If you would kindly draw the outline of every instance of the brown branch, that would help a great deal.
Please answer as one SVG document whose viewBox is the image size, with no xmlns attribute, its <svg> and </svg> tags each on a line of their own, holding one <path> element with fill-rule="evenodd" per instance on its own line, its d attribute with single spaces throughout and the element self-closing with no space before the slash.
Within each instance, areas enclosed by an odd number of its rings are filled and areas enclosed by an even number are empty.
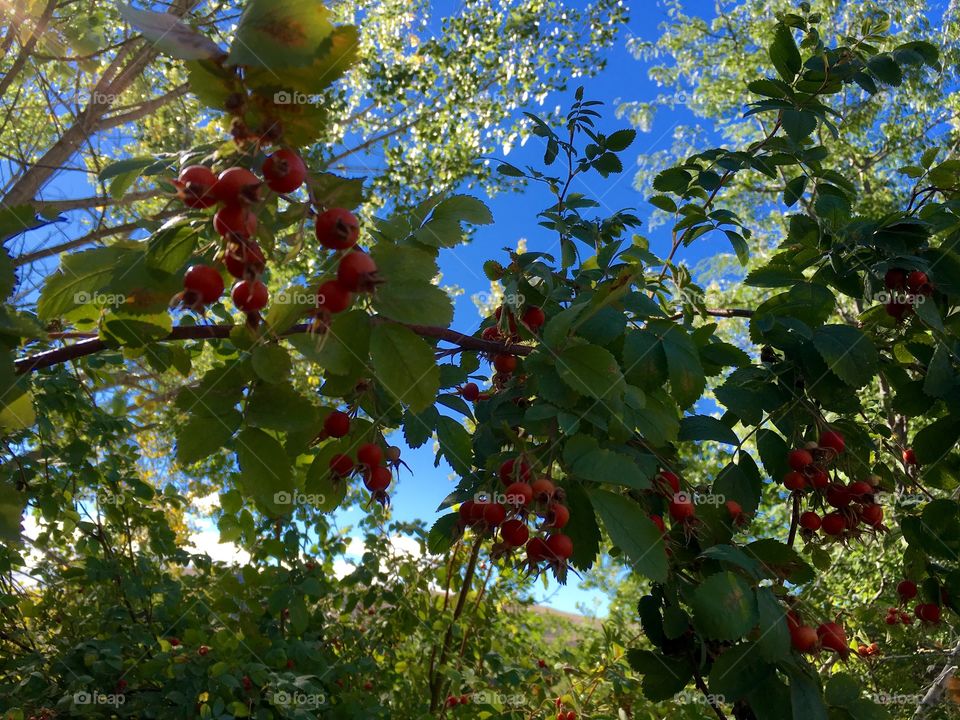
<svg viewBox="0 0 960 720">
<path fill-rule="evenodd" d="M 18 256 L 12 261 L 15 267 L 25 265 L 75 248 L 94 243 L 104 237 L 131 232 L 142 227 L 142 219 L 96 230 L 78 238 L 53 246 L 41 249 Z M 176 209 L 171 211 L 159 213 L 150 219 L 154 220 L 163 220 L 180 214 Z"/>
<path fill-rule="evenodd" d="M 109 129 L 140 119 L 172 101 L 187 94 L 189 90 L 189 85 L 185 83 L 162 95 L 138 105 L 129 111 L 103 118 L 99 124 L 98 129 Z"/>
<path fill-rule="evenodd" d="M 421 336 L 450 342 L 463 349 L 489 353 L 502 353 L 521 356 L 530 355 L 535 346 L 506 343 L 469 336 L 446 328 L 411 324 L 397 323 L 406 327 Z M 109 347 L 101 338 L 92 335 L 76 343 L 49 350 L 19 359 L 15 363 L 17 372 L 21 374 L 64 363 L 103 351 Z M 178 326 L 161 341 L 173 341 L 227 338 L 236 325 L 201 325 L 197 326 Z M 310 332 L 310 325 L 305 323 L 294 326 L 282 334 L 285 336 Z M 383 318 L 375 317 L 376 322 L 392 322 Z"/>
<path fill-rule="evenodd" d="M 120 205 L 124 205 L 159 196 L 159 191 L 155 189 L 144 191 L 132 192 L 117 198 L 106 196 L 101 196 L 82 198 L 76 198 L 60 200 L 34 200 L 33 205 L 39 211 L 62 212 L 81 209 L 98 208 Z"/>
<path fill-rule="evenodd" d="M 709 309 L 705 311 L 708 316 L 723 318 L 731 318 L 735 317 L 744 318 L 752 318 L 754 314 L 754 310 L 732 308 L 730 309 Z M 672 321 L 675 321 L 683 318 L 683 313 L 677 313 L 667 318 Z"/>
<path fill-rule="evenodd" d="M 30 37 L 22 47 L 7 73 L 0 80 L 0 97 L 3 97 L 13 81 L 22 71 L 41 36 L 46 29 L 56 7 L 57 0 L 49 0 L 37 22 Z"/>
</svg>

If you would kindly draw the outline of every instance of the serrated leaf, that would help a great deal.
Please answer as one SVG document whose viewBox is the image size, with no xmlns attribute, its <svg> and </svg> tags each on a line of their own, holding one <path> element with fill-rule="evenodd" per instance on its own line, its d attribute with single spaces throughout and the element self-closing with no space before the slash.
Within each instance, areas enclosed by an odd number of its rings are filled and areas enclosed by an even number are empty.
<svg viewBox="0 0 960 720">
<path fill-rule="evenodd" d="M 710 440 L 732 445 L 739 445 L 739 440 L 733 430 L 718 419 L 711 416 L 701 415 L 686 416 L 680 420 L 680 431 L 678 439 L 699 441 Z"/>
<path fill-rule="evenodd" d="M 373 327 L 370 340 L 370 355 L 376 378 L 390 394 L 409 407 L 413 413 L 421 412 L 434 403 L 439 387 L 439 369 L 436 364 L 432 347 L 406 327 L 381 322 Z"/>
<path fill-rule="evenodd" d="M 690 604 L 694 612 L 694 624 L 708 639 L 732 641 L 741 638 L 756 625 L 758 617 L 757 602 L 754 590 L 743 578 L 733 572 L 725 571 L 709 576 L 697 587 L 692 596 Z"/>
<path fill-rule="evenodd" d="M 666 581 L 668 571 L 666 554 L 662 536 L 660 531 L 640 505 L 621 495 L 598 489 L 590 489 L 588 495 L 595 510 L 613 543 L 625 553 L 630 562 L 631 569 L 657 582 Z"/>
<path fill-rule="evenodd" d="M 858 388 L 870 382 L 877 370 L 879 363 L 879 355 L 872 341 L 860 329 L 847 325 L 827 325 L 814 330 L 813 343 L 830 370 L 848 385 Z"/>
<path fill-rule="evenodd" d="M 773 40 L 769 48 L 769 57 L 783 80 L 789 83 L 795 79 L 802 66 L 802 59 L 791 29 L 783 24 L 779 24 L 775 27 Z"/>
<path fill-rule="evenodd" d="M 556 359 L 557 371 L 563 381 L 578 394 L 600 399 L 615 400 L 623 394 L 625 383 L 618 364 L 614 356 L 604 348 L 594 345 L 582 344 L 569 347 L 560 352 Z"/>
<path fill-rule="evenodd" d="M 276 344 L 271 343 L 259 345 L 252 350 L 251 357 L 253 370 L 261 379 L 269 383 L 280 383 L 288 377 L 292 369 L 292 362 L 286 349 Z"/>
<path fill-rule="evenodd" d="M 230 440 L 239 427 L 242 417 L 238 411 L 232 410 L 220 414 L 215 418 L 199 415 L 193 416 L 177 430 L 176 459 L 180 465 L 186 466 L 198 461 L 222 449 Z"/>
</svg>

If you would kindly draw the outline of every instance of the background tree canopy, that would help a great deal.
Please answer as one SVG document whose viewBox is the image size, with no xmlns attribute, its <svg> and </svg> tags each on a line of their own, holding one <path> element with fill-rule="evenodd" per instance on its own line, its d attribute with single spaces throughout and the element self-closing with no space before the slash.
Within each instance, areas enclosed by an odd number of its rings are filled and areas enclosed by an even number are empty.
<svg viewBox="0 0 960 720">
<path fill-rule="evenodd" d="M 960 27 L 953 3 L 662 2 L 667 21 L 650 35 L 645 6 L 613 2 L 320 2 L 313 0 L 124 4 L 43 0 L 0 6 L 0 282 L 7 300 L 0 314 L 0 689 L 0 713 L 11 720 L 66 717 L 605 718 L 867 719 L 959 716 L 960 456 L 957 79 Z M 624 82 L 611 108 L 590 91 L 625 44 L 660 91 L 653 97 Z M 609 600 L 604 618 L 564 614 L 534 604 L 538 588 L 577 585 Z M 639 147 L 665 112 L 676 121 L 670 142 Z M 454 311 L 463 291 L 478 292 L 479 323 Z M 451 486 L 433 498 L 429 477 L 451 472 Z M 405 494 L 419 499 L 417 519 L 398 516 Z"/>
</svg>

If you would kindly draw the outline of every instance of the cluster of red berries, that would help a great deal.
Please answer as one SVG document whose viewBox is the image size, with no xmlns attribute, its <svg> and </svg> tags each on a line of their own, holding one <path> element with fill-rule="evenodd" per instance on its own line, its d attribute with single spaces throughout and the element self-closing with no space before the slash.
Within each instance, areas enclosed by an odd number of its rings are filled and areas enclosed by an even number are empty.
<svg viewBox="0 0 960 720">
<path fill-rule="evenodd" d="M 319 318 L 341 312 L 349 308 L 353 301 L 355 293 L 372 292 L 380 281 L 377 275 L 377 266 L 369 254 L 355 247 L 359 236 L 359 222 L 351 212 L 342 208 L 331 208 L 317 216 L 315 229 L 318 242 L 324 247 L 335 252 L 344 252 L 337 262 L 337 277 L 322 283 L 317 290 L 316 312 Z"/>
<path fill-rule="evenodd" d="M 845 440 L 839 432 L 829 430 L 822 433 L 818 443 L 808 443 L 805 447 L 792 450 L 788 454 L 787 460 L 791 469 L 783 478 L 783 485 L 794 494 L 802 494 L 810 489 L 812 501 L 819 507 L 829 506 L 835 509 L 821 516 L 813 510 L 804 511 L 799 517 L 799 525 L 808 541 L 819 530 L 832 539 L 845 539 L 858 536 L 862 525 L 874 533 L 883 530 L 883 508 L 873 499 L 880 479 L 875 476 L 845 484 L 829 476 L 828 467 L 845 449 Z"/>
<path fill-rule="evenodd" d="M 449 695 L 445 701 L 445 706 L 448 708 L 452 708 L 458 705 L 467 705 L 470 701 L 470 696 L 467 694 L 463 694 L 459 696 Z"/>
<path fill-rule="evenodd" d="M 255 324 L 260 312 L 267 304 L 270 294 L 260 278 L 265 266 L 264 254 L 254 238 L 258 225 L 257 215 L 252 208 L 261 201 L 261 191 L 264 184 L 272 191 L 281 194 L 296 191 L 306 179 L 307 169 L 299 155 L 291 149 L 282 148 L 267 157 L 262 166 L 263 180 L 247 168 L 231 167 L 216 175 L 206 165 L 192 165 L 183 169 L 174 183 L 180 198 L 189 208 L 204 209 L 219 205 L 213 217 L 213 227 L 224 241 L 219 258 L 236 281 L 231 290 L 231 297 L 237 308 L 247 314 L 251 324 Z M 185 307 L 197 310 L 220 299 L 224 289 L 222 275 L 216 268 L 205 265 L 193 265 L 184 276 L 184 291 L 179 299 Z"/>
<path fill-rule="evenodd" d="M 820 624 L 816 629 L 809 625 L 803 624 L 799 616 L 792 610 L 787 612 L 787 619 L 792 645 L 797 651 L 804 653 L 812 653 L 825 649 L 835 652 L 844 660 L 848 657 L 850 650 L 844 628 L 838 623 L 833 621 Z"/>
<path fill-rule="evenodd" d="M 858 645 L 857 650 L 858 656 L 865 658 L 874 656 L 880 653 L 879 643 L 873 642 L 868 645 L 862 644 Z"/>
<path fill-rule="evenodd" d="M 497 532 L 499 539 L 494 546 L 493 557 L 501 557 L 525 546 L 527 563 L 531 571 L 538 570 L 542 563 L 547 563 L 561 582 L 565 579 L 567 562 L 573 553 L 573 543 L 570 537 L 560 532 L 569 522 L 570 512 L 564 503 L 565 493 L 547 477 L 534 478 L 531 467 L 522 457 L 504 461 L 497 472 L 504 489 L 503 493 L 495 493 L 491 499 L 483 498 L 465 501 L 459 507 L 460 528 L 472 527 L 476 530 Z M 532 535 L 529 523 L 533 517 L 539 517 L 541 535 Z"/>
<path fill-rule="evenodd" d="M 910 580 L 902 580 L 897 587 L 897 593 L 900 599 L 900 607 L 889 607 L 885 619 L 886 625 L 894 625 L 900 623 L 907 625 L 912 625 L 913 617 L 903 609 L 909 601 L 917 597 L 918 591 L 916 583 Z M 936 603 L 917 603 L 914 608 L 914 616 L 921 622 L 932 624 L 939 624 L 941 616 L 941 609 Z"/>
<path fill-rule="evenodd" d="M 897 267 L 889 269 L 884 275 L 884 286 L 893 293 L 893 297 L 884 304 L 885 312 L 899 322 L 912 312 L 912 306 L 918 302 L 918 297 L 927 297 L 933 294 L 934 287 L 926 273 L 919 270 L 908 271 L 902 268 Z"/>
<path fill-rule="evenodd" d="M 509 342 L 515 342 L 521 339 L 516 315 L 507 307 L 500 305 L 494 313 L 494 323 L 482 331 L 481 336 L 485 340 Z M 496 373 L 493 379 L 494 387 L 500 387 L 512 377 L 518 366 L 518 357 L 508 353 L 500 353 L 492 355 L 491 362 Z M 520 321 L 531 333 L 536 334 L 546 321 L 546 316 L 542 308 L 535 306 L 529 306 L 520 314 Z M 490 398 L 490 392 L 482 392 L 474 382 L 463 384 L 459 390 L 462 397 L 470 403 Z"/>
<path fill-rule="evenodd" d="M 385 449 L 374 443 L 364 443 L 357 448 L 356 463 L 350 455 L 342 453 L 334 454 L 329 463 L 330 472 L 335 479 L 346 479 L 358 472 L 362 475 L 364 485 L 371 494 L 373 500 L 385 505 L 389 503 L 389 496 L 386 491 L 392 481 L 392 467 L 396 467 L 400 460 L 400 449 L 394 445 Z M 350 431 L 350 417 L 345 412 L 334 410 L 325 419 L 321 436 L 337 438 L 345 437 Z"/>
</svg>

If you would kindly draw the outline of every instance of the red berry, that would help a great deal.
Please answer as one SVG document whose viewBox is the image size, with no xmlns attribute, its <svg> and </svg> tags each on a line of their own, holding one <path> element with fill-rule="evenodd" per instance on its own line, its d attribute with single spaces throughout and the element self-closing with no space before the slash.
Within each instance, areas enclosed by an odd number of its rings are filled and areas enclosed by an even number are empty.
<svg viewBox="0 0 960 720">
<path fill-rule="evenodd" d="M 365 291 L 373 288 L 372 281 L 374 276 L 377 271 L 377 267 L 371 256 L 360 250 L 354 250 L 343 257 L 339 262 L 337 274 L 337 280 L 346 289 L 352 291 Z"/>
<path fill-rule="evenodd" d="M 385 452 L 385 457 L 388 463 L 398 463 L 400 459 L 401 455 L 401 451 L 399 447 L 395 446 L 388 446 Z"/>
<path fill-rule="evenodd" d="M 506 488 L 505 493 L 506 500 L 509 505 L 523 507 L 528 505 L 532 502 L 534 495 L 534 491 L 530 484 L 518 481 L 512 483 Z"/>
<path fill-rule="evenodd" d="M 464 705 L 469 703 L 469 696 L 465 694 L 464 694 L 460 696 L 459 701 L 461 705 Z"/>
<path fill-rule="evenodd" d="M 554 483 L 547 478 L 542 477 L 535 480 L 531 485 L 534 495 L 535 501 L 544 503 L 548 502 L 554 497 L 556 490 Z"/>
<path fill-rule="evenodd" d="M 897 594 L 904 600 L 910 600 L 917 596 L 918 589 L 916 583 L 910 580 L 902 580 L 897 587 Z"/>
<path fill-rule="evenodd" d="M 912 448 L 906 448 L 902 453 L 902 458 L 904 463 L 908 465 L 915 465 L 917 464 L 915 452 Z"/>
<path fill-rule="evenodd" d="M 232 235 L 243 238 L 248 238 L 256 233 L 258 223 L 256 215 L 242 205 L 227 205 L 219 209 L 214 216 L 213 222 L 215 231 L 222 236 Z"/>
<path fill-rule="evenodd" d="M 687 520 L 695 515 L 695 508 L 692 501 L 688 496 L 677 496 L 669 502 L 669 512 L 674 521 L 681 522 Z"/>
<path fill-rule="evenodd" d="M 865 645 L 858 645 L 857 652 L 858 656 L 863 657 L 868 657 L 870 654 L 870 649 Z"/>
<path fill-rule="evenodd" d="M 334 410 L 324 419 L 324 429 L 327 435 L 336 438 L 341 438 L 347 435 L 350 429 L 350 417 L 345 413 L 340 411 Z"/>
<path fill-rule="evenodd" d="M 461 519 L 465 524 L 469 524 L 473 519 L 474 507 L 476 504 L 472 499 L 462 502 L 458 510 L 458 513 Z"/>
<path fill-rule="evenodd" d="M 814 462 L 811 453 L 804 449 L 793 449 L 788 454 L 788 463 L 791 468 L 796 471 L 801 471 Z"/>
<path fill-rule="evenodd" d="M 544 311 L 540 307 L 530 306 L 523 314 L 521 318 L 522 322 L 529 328 L 534 331 L 540 328 L 544 323 L 546 319 Z"/>
<path fill-rule="evenodd" d="M 923 271 L 916 270 L 909 273 L 906 278 L 906 282 L 907 288 L 915 292 L 921 291 L 924 287 L 928 285 L 928 277 Z"/>
<path fill-rule="evenodd" d="M 228 248 L 222 259 L 228 271 L 233 277 L 241 279 L 247 277 L 248 270 L 252 270 L 254 274 L 261 272 L 265 264 L 265 258 L 259 245 L 251 240 L 240 243 L 229 243 Z"/>
<path fill-rule="evenodd" d="M 842 626 L 834 622 L 829 622 L 820 625 L 817 629 L 817 635 L 819 636 L 821 645 L 824 647 L 834 651 L 845 657 L 849 652 L 845 631 Z"/>
<path fill-rule="evenodd" d="M 545 542 L 550 552 L 555 556 L 561 559 L 567 559 L 572 555 L 573 549 L 573 542 L 568 536 L 561 534 L 555 534 L 549 536 Z"/>
<path fill-rule="evenodd" d="M 817 631 L 810 626 L 800 625 L 790 629 L 791 644 L 797 651 L 805 653 L 814 650 L 819 644 L 819 639 Z"/>
<path fill-rule="evenodd" d="M 357 458 L 359 462 L 369 467 L 379 466 L 383 460 L 383 452 L 380 446 L 374 443 L 365 443 L 358 448 L 357 454 Z"/>
<path fill-rule="evenodd" d="M 524 546 L 529 538 L 529 530 L 525 523 L 517 519 L 511 519 L 502 523 L 500 527 L 500 533 L 501 537 L 506 544 L 515 547 Z"/>
<path fill-rule="evenodd" d="M 878 653 L 880 648 L 879 647 L 878 643 L 874 642 L 868 646 L 870 656 L 871 655 L 874 655 Z"/>
<path fill-rule="evenodd" d="M 506 510 L 503 505 L 496 503 L 489 503 L 484 507 L 483 518 L 489 527 L 494 527 L 499 526 L 506 518 Z"/>
<path fill-rule="evenodd" d="M 537 563 L 547 559 L 551 556 L 551 552 L 546 543 L 541 537 L 533 537 L 526 544 L 527 557 L 530 562 Z"/>
<path fill-rule="evenodd" d="M 530 467 L 525 461 L 521 460 L 510 459 L 502 463 L 498 472 L 500 479 L 506 486 L 516 480 L 524 481 L 525 482 L 529 480 L 531 473 Z"/>
<path fill-rule="evenodd" d="M 906 271 L 900 268 L 891 268 L 885 273 L 884 280 L 885 288 L 892 290 L 898 290 L 903 289 L 906 285 Z"/>
<path fill-rule="evenodd" d="M 872 527 L 876 528 L 882 526 L 883 516 L 883 509 L 881 505 L 877 504 L 868 504 L 863 507 L 860 514 L 864 522 Z"/>
<path fill-rule="evenodd" d="M 893 300 L 884 304 L 884 308 L 886 313 L 897 321 L 901 320 L 912 311 L 912 309 L 909 303 L 898 300 Z"/>
<path fill-rule="evenodd" d="M 940 620 L 941 612 L 939 606 L 931 603 L 920 603 L 915 608 L 915 615 L 918 620 L 931 623 L 938 623 Z"/>
<path fill-rule="evenodd" d="M 901 612 L 899 617 L 901 622 L 906 625 L 911 625 L 913 622 L 913 617 L 909 615 L 909 614 L 905 612 Z"/>
<path fill-rule="evenodd" d="M 209 304 L 218 300 L 222 295 L 224 288 L 223 278 L 217 270 L 212 267 L 204 265 L 194 265 L 189 267 L 184 276 L 184 289 L 198 296 L 202 303 Z"/>
<path fill-rule="evenodd" d="M 814 531 L 818 530 L 821 526 L 822 522 L 820 517 L 815 512 L 807 511 L 800 515 L 799 519 L 799 523 L 801 527 L 807 530 Z"/>
<path fill-rule="evenodd" d="M 852 497 L 847 488 L 841 485 L 833 484 L 827 487 L 825 498 L 828 504 L 836 508 L 840 508 L 847 507 L 852 501 Z"/>
<path fill-rule="evenodd" d="M 494 368 L 500 373 L 505 374 L 510 374 L 515 371 L 517 364 L 517 360 L 516 356 L 505 354 L 499 354 L 494 356 L 493 361 Z"/>
<path fill-rule="evenodd" d="M 809 478 L 809 482 L 815 489 L 820 490 L 824 489 L 830 482 L 829 474 L 818 468 L 816 468 Z"/>
<path fill-rule="evenodd" d="M 846 522 L 844 518 L 840 513 L 832 512 L 822 517 L 822 528 L 825 533 L 832 536 L 838 536 L 844 533 L 846 529 Z"/>
<path fill-rule="evenodd" d="M 356 244 L 359 236 L 359 222 L 355 216 L 347 210 L 342 208 L 332 208 L 317 216 L 315 230 L 318 241 L 326 248 L 334 250 L 344 250 Z"/>
<path fill-rule="evenodd" d="M 567 525 L 570 515 L 568 508 L 560 503 L 554 502 L 550 504 L 545 520 L 545 527 L 556 529 L 561 529 Z"/>
<path fill-rule="evenodd" d="M 807 486 L 807 481 L 805 476 L 801 473 L 797 471 L 791 471 L 784 476 L 783 483 L 788 490 L 795 491 L 804 490 Z"/>
<path fill-rule="evenodd" d="M 818 445 L 822 448 L 828 448 L 833 450 L 838 454 L 844 452 L 845 448 L 845 441 L 843 435 L 837 431 L 827 430 L 821 434 Z"/>
<path fill-rule="evenodd" d="M 661 491 L 670 496 L 672 496 L 680 492 L 680 480 L 677 475 L 669 471 L 661 471 L 656 477 L 657 484 Z"/>
<path fill-rule="evenodd" d="M 244 312 L 255 312 L 260 310 L 266 306 L 268 301 L 268 292 L 266 287 L 260 280 L 241 280 L 234 284 L 231 291 L 231 296 L 234 303 L 238 309 Z"/>
<path fill-rule="evenodd" d="M 289 193 L 300 187 L 306 178 L 307 169 L 300 156 L 292 150 L 284 148 L 275 152 L 265 160 L 262 169 L 265 181 L 272 190 L 278 193 Z"/>
<path fill-rule="evenodd" d="M 317 307 L 325 310 L 331 313 L 338 313 L 347 309 L 350 305 L 352 301 L 352 293 L 343 286 L 337 280 L 332 280 L 324 283 L 318 288 Z"/>
<path fill-rule="evenodd" d="M 371 493 L 384 491 L 390 484 L 392 479 L 392 475 L 389 469 L 382 466 L 378 466 L 369 469 L 364 478 L 364 485 Z"/>
<path fill-rule="evenodd" d="M 209 208 L 217 202 L 213 194 L 212 189 L 217 179 L 211 169 L 203 165 L 192 165 L 181 170 L 177 180 L 180 197 L 187 206 L 193 208 Z"/>
<path fill-rule="evenodd" d="M 737 502 L 732 500 L 725 501 L 725 506 L 732 520 L 737 520 L 742 517 L 743 513 L 741 505 Z"/>
<path fill-rule="evenodd" d="M 245 690 L 250 690 L 253 686 L 253 682 L 249 676 L 243 676 L 242 680 L 242 684 Z"/>
<path fill-rule="evenodd" d="M 657 527 L 660 531 L 662 533 L 666 532 L 665 524 L 662 518 L 658 515 L 649 515 L 650 519 Z"/>
<path fill-rule="evenodd" d="M 888 625 L 893 625 L 897 624 L 898 620 L 897 616 L 888 614 L 883 621 Z"/>
<path fill-rule="evenodd" d="M 565 716 L 565 720 L 576 720 L 577 716 L 577 714 L 574 710 L 570 710 L 566 712 Z"/>
<path fill-rule="evenodd" d="M 205 645 L 202 645 L 198 647 L 198 654 L 202 656 L 206 656 L 210 651 L 209 647 Z"/>
<path fill-rule="evenodd" d="M 448 696 L 445 701 L 447 708 L 456 706 L 458 703 L 458 698 L 453 696 Z"/>
<path fill-rule="evenodd" d="M 176 637 L 171 637 L 167 639 L 169 643 L 172 647 L 178 647 L 180 644 L 180 640 Z"/>
<path fill-rule="evenodd" d="M 847 490 L 849 494 L 855 497 L 860 497 L 873 494 L 873 487 L 868 483 L 864 481 L 856 481 L 847 486 Z"/>
<path fill-rule="evenodd" d="M 479 397 L 480 392 L 477 383 L 469 382 L 460 387 L 460 394 L 467 402 L 475 402 Z"/>
<path fill-rule="evenodd" d="M 212 193 L 217 200 L 229 205 L 233 205 L 256 201 L 261 181 L 257 176 L 246 168 L 238 167 L 232 167 L 221 172 L 212 188 Z"/>
<path fill-rule="evenodd" d="M 351 474 L 354 469 L 354 464 L 352 460 L 348 455 L 342 454 L 336 454 L 330 459 L 329 467 L 334 474 L 341 477 L 345 477 Z"/>
</svg>

